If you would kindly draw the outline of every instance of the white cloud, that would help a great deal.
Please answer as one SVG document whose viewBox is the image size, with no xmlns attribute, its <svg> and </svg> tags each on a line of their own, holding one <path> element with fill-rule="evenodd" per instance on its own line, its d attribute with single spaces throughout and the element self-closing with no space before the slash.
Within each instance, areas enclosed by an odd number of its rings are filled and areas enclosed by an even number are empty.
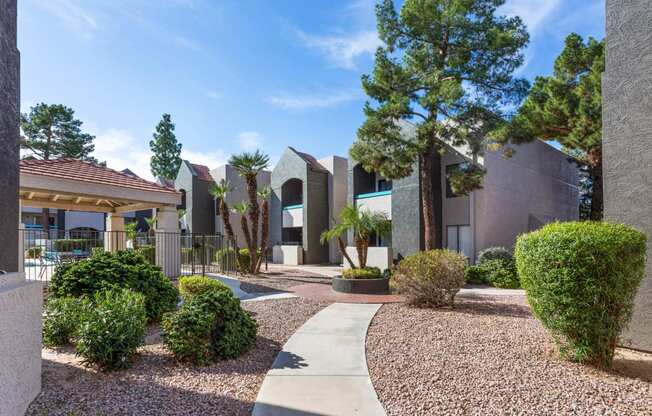
<svg viewBox="0 0 652 416">
<path fill-rule="evenodd" d="M 60 20 L 64 23 L 66 27 L 86 38 L 90 38 L 95 31 L 99 29 L 99 25 L 96 18 L 92 13 L 81 6 L 74 0 L 49 0 L 47 1 L 36 1 L 35 3 Z"/>
<path fill-rule="evenodd" d="M 337 36 L 314 36 L 298 30 L 298 36 L 304 43 L 307 46 L 321 51 L 332 64 L 337 67 L 354 70 L 356 67 L 355 60 L 360 56 L 368 55 L 373 56 L 376 50 L 381 44 L 381 42 L 375 30 L 368 30 L 359 32 L 351 35 Z"/>
<path fill-rule="evenodd" d="M 557 10 L 562 4 L 562 0 L 508 0 L 498 11 L 509 16 L 518 16 L 522 19 L 531 35 L 536 35 L 541 26 L 551 14 Z"/>
<path fill-rule="evenodd" d="M 106 161 L 108 167 L 119 171 L 128 168 L 141 177 L 148 180 L 155 180 L 150 170 L 150 159 L 152 154 L 149 148 L 149 138 L 136 138 L 129 130 L 117 129 L 109 129 L 95 134 L 95 150 L 92 155 L 101 162 Z M 181 152 L 181 158 L 188 160 L 193 163 L 205 165 L 212 169 L 227 162 L 228 156 L 222 151 L 206 152 L 190 150 L 184 147 Z"/>
<path fill-rule="evenodd" d="M 244 131 L 246 132 L 241 132 L 238 136 L 239 143 L 241 148 L 248 151 L 259 149 L 261 146 L 262 148 L 263 139 L 259 132 L 252 131 Z"/>
<path fill-rule="evenodd" d="M 294 95 L 285 93 L 278 95 L 266 97 L 264 101 L 276 107 L 288 110 L 296 110 L 314 108 L 325 108 L 334 106 L 344 102 L 356 100 L 360 97 L 360 92 L 353 90 L 344 90 L 322 95 Z"/>
<path fill-rule="evenodd" d="M 182 36 L 178 35 L 177 34 L 174 38 L 174 43 L 178 46 L 195 52 L 199 52 L 203 49 L 202 48 L 199 44 L 192 40 Z"/>
</svg>

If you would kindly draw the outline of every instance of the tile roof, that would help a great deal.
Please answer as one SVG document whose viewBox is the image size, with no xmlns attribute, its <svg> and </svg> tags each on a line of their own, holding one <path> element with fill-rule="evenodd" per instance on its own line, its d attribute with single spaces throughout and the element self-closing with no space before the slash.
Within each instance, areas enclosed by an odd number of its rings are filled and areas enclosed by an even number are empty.
<svg viewBox="0 0 652 416">
<path fill-rule="evenodd" d="M 170 193 L 178 193 L 173 189 L 168 188 L 152 182 L 90 162 L 74 159 L 62 158 L 47 160 L 25 159 L 20 161 L 20 170 L 21 174 L 29 174 L 39 176 L 44 176 L 107 185 L 137 189 L 145 191 L 163 192 Z"/>
<path fill-rule="evenodd" d="M 195 172 L 197 177 L 201 180 L 213 182 L 214 180 L 210 173 L 210 171 L 208 167 L 203 165 L 195 164 L 190 163 Z"/>
<path fill-rule="evenodd" d="M 328 171 L 324 166 L 319 163 L 315 157 L 309 154 L 297 151 L 297 150 L 291 147 L 288 147 L 302 158 L 308 165 L 311 169 L 315 171 L 328 172 Z"/>
</svg>

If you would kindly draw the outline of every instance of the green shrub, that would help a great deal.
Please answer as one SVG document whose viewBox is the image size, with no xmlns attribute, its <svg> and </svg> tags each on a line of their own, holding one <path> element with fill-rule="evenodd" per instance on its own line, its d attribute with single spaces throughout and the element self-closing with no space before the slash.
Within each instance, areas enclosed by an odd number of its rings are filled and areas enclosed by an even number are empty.
<svg viewBox="0 0 652 416">
<path fill-rule="evenodd" d="M 602 367 L 610 367 L 619 334 L 626 328 L 631 317 L 634 297 L 645 273 L 645 259 L 646 239 L 643 233 L 623 225 L 595 222 L 552 223 L 537 231 L 519 237 L 516 247 L 516 255 L 518 271 L 534 314 L 550 332 L 559 349 L 561 355 L 572 360 Z"/>
<path fill-rule="evenodd" d="M 81 317 L 77 335 L 76 350 L 78 355 L 82 357 L 85 364 L 93 364 L 103 371 L 117 370 L 127 368 L 131 365 L 131 360 L 137 349 L 144 341 L 147 318 L 144 295 L 125 289 L 109 290 L 96 293 L 93 299 L 93 307 L 85 310 Z"/>
<path fill-rule="evenodd" d="M 519 289 L 521 286 L 514 260 L 502 260 L 498 259 L 496 260 L 491 260 L 487 261 L 480 266 L 486 270 L 489 282 L 493 286 L 500 288 L 513 289 Z"/>
<path fill-rule="evenodd" d="M 182 297 L 187 302 L 192 296 L 213 290 L 216 291 L 226 291 L 230 292 L 230 288 L 226 285 L 218 280 L 203 276 L 184 276 L 179 279 L 179 290 Z"/>
<path fill-rule="evenodd" d="M 248 248 L 243 248 L 239 250 L 238 255 L 238 264 L 239 270 L 242 274 L 246 274 L 249 273 L 251 261 L 251 258 L 250 253 Z"/>
<path fill-rule="evenodd" d="M 465 272 L 465 278 L 467 283 L 476 284 L 490 284 L 489 275 L 487 271 L 483 266 L 478 264 L 479 265 L 472 265 L 467 268 Z"/>
<path fill-rule="evenodd" d="M 401 260 L 394 270 L 392 278 L 395 287 L 398 292 L 404 295 L 410 304 L 437 307 L 445 305 L 453 306 L 455 295 L 465 283 L 465 269 L 468 261 L 465 256 L 454 251 L 446 250 L 433 250 L 415 253 Z"/>
<path fill-rule="evenodd" d="M 476 264 L 482 264 L 488 261 L 496 260 L 511 261 L 513 260 L 513 256 L 510 251 L 503 247 L 490 247 L 479 252 Z"/>
<path fill-rule="evenodd" d="M 156 262 L 156 256 L 155 247 L 151 245 L 143 245 L 139 246 L 134 249 L 135 253 L 136 253 L 142 256 L 151 264 L 155 264 Z"/>
<path fill-rule="evenodd" d="M 52 347 L 63 346 L 71 343 L 76 332 L 79 326 L 81 317 L 90 304 L 88 300 L 84 298 L 50 298 L 45 307 L 45 311 L 43 319 L 43 344 L 48 347 Z"/>
<path fill-rule="evenodd" d="M 366 267 L 363 269 L 348 269 L 344 270 L 342 274 L 344 278 L 349 279 L 373 279 L 382 278 L 383 274 L 381 273 L 379 268 L 375 267 Z"/>
<path fill-rule="evenodd" d="M 31 247 L 25 251 L 25 258 L 28 259 L 36 259 L 40 257 L 41 257 L 43 251 L 43 247 Z"/>
<path fill-rule="evenodd" d="M 241 308 L 239 299 L 235 298 L 230 292 L 210 290 L 192 297 L 177 311 L 166 314 L 162 321 L 165 343 L 179 361 L 192 363 L 198 365 L 205 365 L 221 359 L 235 358 L 248 350 L 254 343 L 258 324 Z"/>
<path fill-rule="evenodd" d="M 87 259 L 78 262 L 61 264 L 56 268 L 49 286 L 51 296 L 58 297 L 71 297 L 90 296 L 105 289 L 124 288 L 131 289 L 144 295 L 148 319 L 157 320 L 164 312 L 172 310 L 176 307 L 178 300 L 178 292 L 169 279 L 164 276 L 159 267 L 153 265 L 132 250 L 127 250 L 114 253 L 107 252 L 95 253 Z"/>
<path fill-rule="evenodd" d="M 228 248 L 223 248 L 215 252 L 215 261 L 222 270 L 234 269 L 236 267 L 236 263 L 235 250 L 231 247 L 226 247 Z"/>
</svg>

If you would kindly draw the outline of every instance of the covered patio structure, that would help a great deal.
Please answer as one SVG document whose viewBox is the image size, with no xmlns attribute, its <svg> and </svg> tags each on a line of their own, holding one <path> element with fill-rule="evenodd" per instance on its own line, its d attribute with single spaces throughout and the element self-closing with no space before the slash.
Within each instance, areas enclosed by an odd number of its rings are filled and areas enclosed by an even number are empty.
<svg viewBox="0 0 652 416">
<path fill-rule="evenodd" d="M 19 193 L 21 205 L 25 207 L 62 209 L 71 211 L 98 212 L 106 214 L 106 224 L 104 236 L 104 248 L 108 251 L 115 251 L 127 248 L 127 234 L 125 230 L 124 214 L 133 211 L 156 209 L 156 264 L 160 266 L 168 277 L 175 277 L 179 275 L 181 266 L 179 225 L 176 207 L 181 204 L 181 194 L 177 191 L 137 177 L 110 169 L 105 166 L 75 159 L 55 159 L 53 160 L 21 160 L 20 165 L 20 186 Z M 24 255 L 23 247 L 19 247 L 19 254 Z"/>
</svg>

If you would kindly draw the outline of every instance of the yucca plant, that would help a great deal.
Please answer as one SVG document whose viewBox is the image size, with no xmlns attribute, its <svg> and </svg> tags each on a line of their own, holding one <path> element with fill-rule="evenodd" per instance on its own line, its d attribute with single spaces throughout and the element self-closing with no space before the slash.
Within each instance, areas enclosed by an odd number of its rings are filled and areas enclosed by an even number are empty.
<svg viewBox="0 0 652 416">
<path fill-rule="evenodd" d="M 256 271 L 255 266 L 258 262 L 258 239 L 259 233 L 258 228 L 259 224 L 260 210 L 258 199 L 257 175 L 268 166 L 269 161 L 269 157 L 258 150 L 254 152 L 244 152 L 238 155 L 234 155 L 229 159 L 229 163 L 239 174 L 244 179 L 246 183 L 249 202 L 248 213 L 251 228 L 248 232 L 251 238 L 247 244 L 251 254 L 252 274 Z"/>
<path fill-rule="evenodd" d="M 360 266 L 363 270 L 366 266 L 367 255 L 371 237 L 374 234 L 383 237 L 389 235 L 391 228 L 391 223 L 385 213 L 373 213 L 369 211 L 360 209 L 354 205 L 347 205 L 341 211 L 339 217 L 339 223 L 331 229 L 324 232 L 321 236 L 322 245 L 333 239 L 337 239 L 339 248 L 342 254 L 352 268 L 356 268 L 356 266 L 346 252 L 346 246 L 342 237 L 350 230 L 352 232 Z"/>
</svg>

